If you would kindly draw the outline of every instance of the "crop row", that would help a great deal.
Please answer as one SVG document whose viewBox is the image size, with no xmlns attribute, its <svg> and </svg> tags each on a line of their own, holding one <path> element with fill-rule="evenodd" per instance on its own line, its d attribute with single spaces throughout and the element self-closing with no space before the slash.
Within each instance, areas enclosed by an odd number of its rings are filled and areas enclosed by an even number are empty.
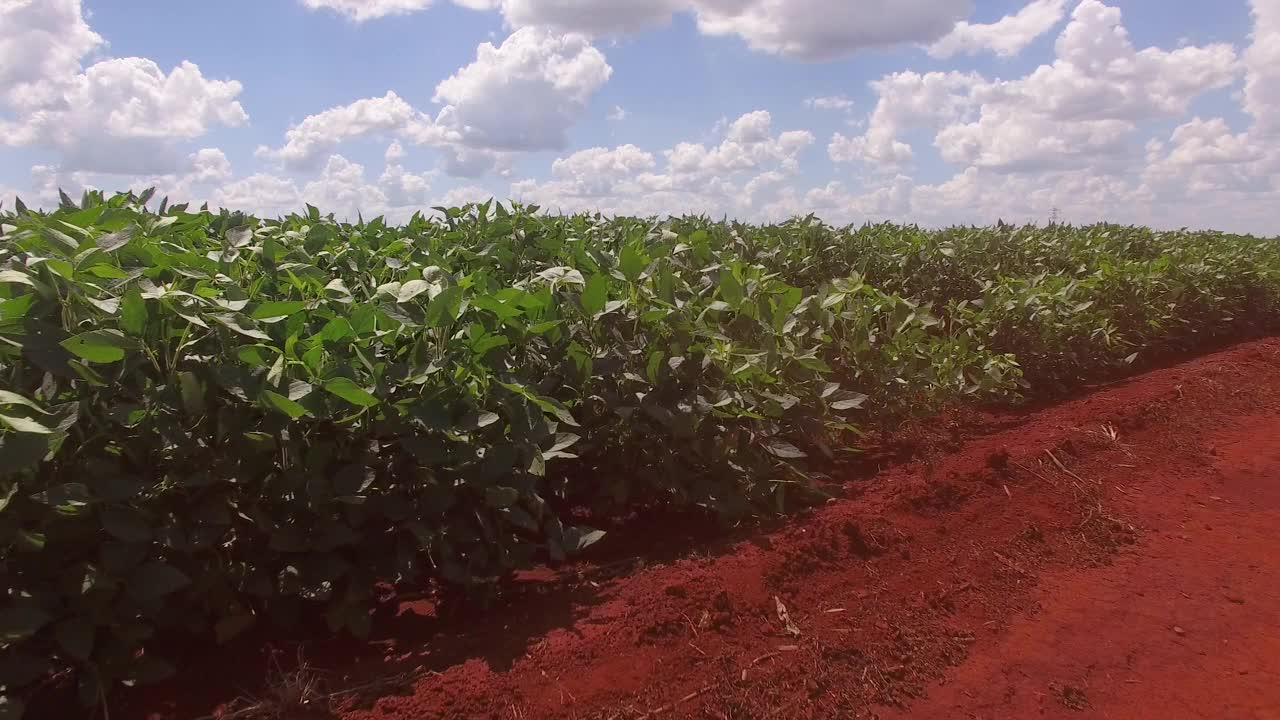
<svg viewBox="0 0 1280 720">
<path fill-rule="evenodd" d="M 1159 232 L 1120 226 L 955 228 L 938 232 L 887 224 L 837 230 L 809 217 L 765 228 L 690 218 L 657 220 L 543 215 L 534 207 L 485 203 L 390 227 L 381 220 L 342 224 L 314 209 L 276 221 L 167 205 L 148 211 L 149 196 L 90 194 L 49 214 L 19 208 L 0 217 L 0 697 L 14 711 L 25 687 L 61 669 L 75 668 L 84 699 L 99 700 L 113 683 L 151 681 L 173 671 L 149 646 L 177 632 L 226 641 L 256 625 L 322 612 L 332 630 L 366 633 L 378 585 L 488 587 L 516 568 L 564 560 L 604 534 L 572 520 L 656 503 L 698 506 L 725 519 L 784 510 L 813 496 L 812 477 L 859 448 L 864 436 L 956 401 L 998 401 L 1063 390 L 1162 352 L 1271 327 L 1280 315 L 1280 249 L 1275 241 L 1219 233 Z"/>
</svg>

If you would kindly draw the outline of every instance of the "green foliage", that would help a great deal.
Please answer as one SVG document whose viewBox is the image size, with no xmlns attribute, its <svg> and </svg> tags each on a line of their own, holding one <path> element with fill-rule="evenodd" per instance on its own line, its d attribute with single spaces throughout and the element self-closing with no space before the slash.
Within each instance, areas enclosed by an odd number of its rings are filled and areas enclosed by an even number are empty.
<svg viewBox="0 0 1280 720">
<path fill-rule="evenodd" d="M 10 715 L 21 705 L 10 694 L 59 667 L 78 667 L 88 686 L 160 678 L 170 669 L 152 653 L 138 654 L 159 633 L 196 632 L 227 641 L 260 622 L 285 621 L 306 608 L 320 608 L 333 631 L 368 632 L 375 583 L 484 585 L 540 560 L 558 561 L 600 540 L 603 532 L 568 524 L 579 507 L 603 513 L 646 503 L 692 504 L 727 519 L 786 506 L 822 467 L 857 447 L 859 437 L 958 400 L 1011 399 L 1026 389 L 1057 389 L 1116 370 L 1140 357 L 1273 323 L 1280 305 L 1280 254 L 1274 241 L 1212 233 L 1161 233 L 1113 226 L 923 230 L 886 225 L 836 230 L 809 218 L 763 228 L 688 218 L 663 221 L 546 216 L 527 206 L 491 204 L 446 210 L 441 221 L 339 223 L 315 210 L 276 221 L 171 206 L 148 212 L 145 197 L 89 195 L 48 215 L 24 210 L 0 216 L 0 701 Z"/>
</svg>

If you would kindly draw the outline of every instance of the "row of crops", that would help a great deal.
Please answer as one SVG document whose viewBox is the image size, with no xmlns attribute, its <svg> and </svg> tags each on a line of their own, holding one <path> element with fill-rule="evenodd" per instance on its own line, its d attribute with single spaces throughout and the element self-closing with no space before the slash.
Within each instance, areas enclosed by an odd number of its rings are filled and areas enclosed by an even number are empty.
<svg viewBox="0 0 1280 720">
<path fill-rule="evenodd" d="M 47 215 L 19 207 L 0 216 L 0 694 L 0 715 L 17 712 L 26 687 L 70 668 L 88 702 L 116 684 L 151 681 L 173 671 L 153 646 L 181 634 L 224 642 L 256 626 L 320 613 L 334 632 L 367 633 L 377 587 L 488 586 L 518 567 L 562 560 L 601 539 L 590 518 L 660 504 L 705 507 L 709 521 L 784 510 L 806 499 L 813 476 L 905 420 L 957 401 L 1001 401 L 1062 390 L 1164 352 L 1268 328 L 1280 317 L 1280 248 L 1275 241 L 1220 233 L 1160 232 L 1122 226 L 956 228 L 937 232 L 888 224 L 836 230 L 811 217 L 765 227 L 688 218 L 664 220 L 544 215 L 535 207 L 483 204 L 392 227 L 379 220 L 346 225 L 315 210 L 275 221 L 148 202 L 144 196 L 90 194 Z"/>
</svg>

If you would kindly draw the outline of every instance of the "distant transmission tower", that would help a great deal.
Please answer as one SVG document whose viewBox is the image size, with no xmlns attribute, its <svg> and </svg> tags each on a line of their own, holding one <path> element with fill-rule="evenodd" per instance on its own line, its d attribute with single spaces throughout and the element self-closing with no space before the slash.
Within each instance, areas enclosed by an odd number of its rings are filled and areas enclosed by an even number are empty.
<svg viewBox="0 0 1280 720">
<path fill-rule="evenodd" d="M 1061 217 L 1060 209 L 1055 206 L 1051 210 L 1049 222 L 1054 225 L 1059 224 Z"/>
</svg>

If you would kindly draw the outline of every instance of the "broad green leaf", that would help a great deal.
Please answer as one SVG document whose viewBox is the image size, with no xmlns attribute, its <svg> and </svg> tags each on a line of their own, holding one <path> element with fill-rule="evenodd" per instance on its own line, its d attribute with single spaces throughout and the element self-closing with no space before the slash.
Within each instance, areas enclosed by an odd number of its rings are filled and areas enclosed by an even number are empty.
<svg viewBox="0 0 1280 720">
<path fill-rule="evenodd" d="M 110 363 L 122 360 L 125 356 L 125 350 L 137 348 L 136 343 L 117 330 L 96 330 L 79 334 L 63 341 L 61 345 L 71 352 L 87 361 L 97 363 Z"/>
<path fill-rule="evenodd" d="M 4 269 L 0 271 L 0 282 L 17 283 L 35 287 L 34 281 L 27 274 L 14 270 Z"/>
<path fill-rule="evenodd" d="M 80 242 L 66 234 L 56 229 L 45 226 L 40 228 L 40 232 L 43 237 L 53 245 L 59 246 L 64 250 L 73 253 L 77 252 L 80 247 Z"/>
<path fill-rule="evenodd" d="M 0 424 L 16 432 L 38 434 L 53 434 L 53 430 L 33 420 L 23 417 L 0 414 Z"/>
<path fill-rule="evenodd" d="M 287 396 L 290 400 L 296 401 L 300 400 L 313 392 L 314 388 L 311 384 L 298 380 L 290 382 L 288 389 Z"/>
<path fill-rule="evenodd" d="M 566 424 L 577 427 L 578 423 L 564 406 L 552 399 L 541 397 L 524 386 L 514 383 L 508 383 L 499 381 L 499 385 L 528 399 L 545 412 L 553 415 Z"/>
<path fill-rule="evenodd" d="M 255 320 L 260 320 L 281 317 L 286 317 L 302 311 L 306 309 L 307 303 L 303 301 L 270 301 L 258 305 L 252 312 L 250 317 Z"/>
<path fill-rule="evenodd" d="M 655 350 L 649 355 L 646 367 L 646 373 L 650 383 L 657 385 L 659 381 L 658 377 L 658 373 L 665 355 L 662 351 Z"/>
<path fill-rule="evenodd" d="M 363 407 L 373 407 L 381 403 L 377 398 L 348 378 L 339 377 L 328 381 L 323 385 L 326 391 L 343 399 L 355 405 Z"/>
<path fill-rule="evenodd" d="M 545 321 L 529 325 L 528 332 L 535 335 L 541 335 L 559 327 L 563 324 L 563 321 L 557 320 L 553 320 L 549 321 Z"/>
<path fill-rule="evenodd" d="M 93 499 L 87 486 L 81 483 L 66 483 L 54 486 L 40 493 L 33 495 L 32 499 L 52 507 L 80 507 L 90 504 Z"/>
<path fill-rule="evenodd" d="M 733 307 L 738 307 L 743 302 L 744 296 L 744 288 L 729 268 L 722 268 L 720 272 L 719 291 L 721 297 Z"/>
<path fill-rule="evenodd" d="M 642 248 L 637 243 L 629 243 L 623 250 L 619 259 L 619 266 L 626 279 L 632 282 L 637 281 L 649 262 L 649 258 L 645 255 Z"/>
<path fill-rule="evenodd" d="M 581 286 L 585 284 L 585 279 L 579 270 L 566 266 L 558 266 L 549 268 L 538 273 L 538 277 L 553 283 L 561 283 L 577 285 Z"/>
<path fill-rule="evenodd" d="M 396 301 L 402 303 L 407 302 L 428 291 L 431 286 L 431 284 L 424 280 L 411 280 L 403 284 L 396 292 Z"/>
<path fill-rule="evenodd" d="M 795 459 L 807 457 L 807 454 L 798 448 L 791 444 L 779 439 L 773 439 L 765 442 L 764 446 L 767 451 L 777 457 L 785 459 Z"/>
<path fill-rule="evenodd" d="M 580 535 L 579 536 L 576 548 L 577 552 L 583 550 L 595 544 L 601 540 L 606 536 L 606 532 L 601 530 L 590 530 Z"/>
<path fill-rule="evenodd" d="M 130 277 L 130 274 L 114 266 L 102 264 L 87 267 L 84 271 L 99 278 L 110 279 L 126 279 Z"/>
<path fill-rule="evenodd" d="M 134 234 L 135 226 L 128 226 L 122 230 L 115 232 L 102 235 L 96 241 L 97 247 L 106 252 L 111 252 L 119 249 L 128 243 Z"/>
<path fill-rule="evenodd" d="M 435 298 L 431 300 L 426 312 L 426 325 L 433 328 L 443 328 L 458 319 L 463 299 L 463 289 L 457 286 L 453 286 L 443 290 Z"/>
<path fill-rule="evenodd" d="M 146 600 L 163 597 L 174 593 L 190 584 L 190 578 L 172 565 L 157 560 L 145 563 L 134 571 L 126 581 L 125 586 L 130 595 L 139 600 Z"/>
<path fill-rule="evenodd" d="M 120 324 L 125 331 L 136 336 L 144 335 L 149 317 L 147 305 L 140 292 L 136 287 L 131 287 L 123 296 L 121 302 L 121 313 Z"/>
<path fill-rule="evenodd" d="M 341 278 L 335 278 L 326 285 L 324 290 L 327 297 L 334 300 L 349 302 L 352 298 L 352 294 Z"/>
<path fill-rule="evenodd" d="M 184 410 L 191 416 L 197 416 L 203 414 L 205 410 L 205 385 L 195 373 L 187 371 L 178 373 L 181 396 Z"/>
<path fill-rule="evenodd" d="M 286 397 L 269 390 L 263 391 L 263 396 L 268 405 L 285 414 L 294 420 L 310 413 L 306 408 L 294 401 Z"/>
<path fill-rule="evenodd" d="M 23 396 L 16 393 L 4 390 L 0 390 L 0 405 L 5 405 L 10 406 L 17 405 L 26 407 L 46 415 L 51 414 L 33 401 Z"/>
<path fill-rule="evenodd" d="M 240 347 L 236 351 L 236 355 L 243 362 L 254 367 L 267 365 L 271 356 L 273 350 L 267 346 L 263 345 L 245 345 Z M 281 369 L 283 369 L 283 363 L 281 363 Z M 269 378 L 268 383 L 272 382 Z"/>
<path fill-rule="evenodd" d="M 10 643 L 22 640 L 33 635 L 46 625 L 53 619 L 48 612 L 30 604 L 0 606 L 0 642 Z"/>
<path fill-rule="evenodd" d="M 151 528 L 144 515 L 132 508 L 124 506 L 108 506 L 99 511 L 103 528 L 112 536 L 124 542 L 145 542 L 152 538 Z"/>
<path fill-rule="evenodd" d="M 868 399 L 867 395 L 861 393 L 849 392 L 843 392 L 836 396 L 838 399 L 831 403 L 831 408 L 835 410 L 840 411 L 855 409 L 863 407 Z"/>
<path fill-rule="evenodd" d="M 520 495 L 519 491 L 513 488 L 505 487 L 490 487 L 485 489 L 485 494 L 486 504 L 493 508 L 497 509 L 508 508 L 514 505 L 519 499 Z"/>
<path fill-rule="evenodd" d="M 260 329 L 254 321 L 250 318 L 238 313 L 212 315 L 213 319 L 228 328 L 244 336 L 256 339 L 270 341 L 271 337 Z"/>
<path fill-rule="evenodd" d="M 74 617 L 59 623 L 55 626 L 54 634 L 59 646 L 72 658 L 84 662 L 90 659 L 94 646 L 96 627 L 90 619 L 82 617 Z"/>
<path fill-rule="evenodd" d="M 581 296 L 581 300 L 586 313 L 593 316 L 601 312 L 608 301 L 608 277 L 602 274 L 598 274 L 591 277 L 586 286 Z"/>
<path fill-rule="evenodd" d="M 499 347 L 507 346 L 509 343 L 508 339 L 502 335 L 487 335 L 471 343 L 472 352 L 481 355 Z"/>
</svg>

